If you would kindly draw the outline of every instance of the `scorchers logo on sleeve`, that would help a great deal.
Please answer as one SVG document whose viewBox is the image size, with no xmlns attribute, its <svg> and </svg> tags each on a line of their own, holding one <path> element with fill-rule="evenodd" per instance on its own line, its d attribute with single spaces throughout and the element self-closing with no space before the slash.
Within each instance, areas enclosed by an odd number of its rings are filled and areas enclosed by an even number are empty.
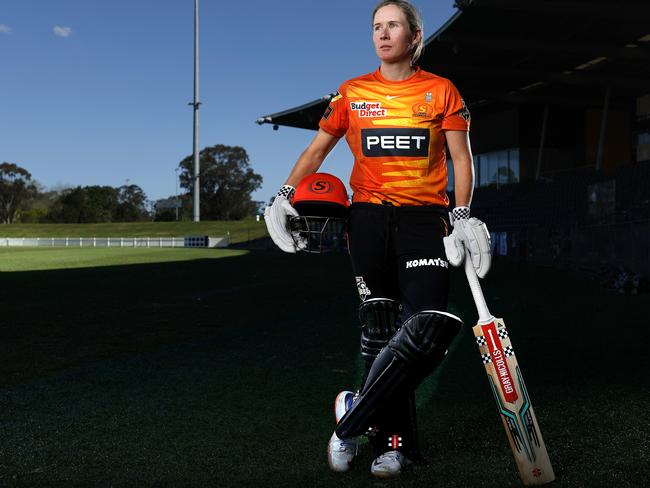
<svg viewBox="0 0 650 488">
<path fill-rule="evenodd" d="M 465 103 L 464 100 L 461 99 L 463 107 L 462 108 L 457 114 L 467 122 L 469 123 L 471 118 L 470 112 Z"/>
<path fill-rule="evenodd" d="M 332 103 L 333 103 L 342 98 L 342 97 L 338 91 L 332 94 L 331 95 L 331 96 L 328 107 L 326 109 L 322 117 L 326 120 L 329 118 L 334 109 L 333 105 L 332 107 Z"/>
</svg>

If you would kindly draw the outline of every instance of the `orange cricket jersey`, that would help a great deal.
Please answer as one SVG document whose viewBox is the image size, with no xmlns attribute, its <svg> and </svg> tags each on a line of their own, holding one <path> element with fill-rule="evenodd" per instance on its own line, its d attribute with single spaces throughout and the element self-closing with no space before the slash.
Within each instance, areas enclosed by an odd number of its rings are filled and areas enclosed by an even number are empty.
<svg viewBox="0 0 650 488">
<path fill-rule="evenodd" d="M 346 81 L 332 99 L 319 124 L 320 128 L 337 138 L 344 135 L 354 156 L 354 164 L 350 184 L 354 192 L 353 201 L 376 203 L 389 202 L 395 205 L 449 205 L 446 192 L 447 176 L 444 130 L 469 130 L 470 115 L 457 89 L 449 80 L 417 68 L 413 76 L 401 81 L 390 81 L 383 78 L 379 69 L 372 73 Z"/>
</svg>

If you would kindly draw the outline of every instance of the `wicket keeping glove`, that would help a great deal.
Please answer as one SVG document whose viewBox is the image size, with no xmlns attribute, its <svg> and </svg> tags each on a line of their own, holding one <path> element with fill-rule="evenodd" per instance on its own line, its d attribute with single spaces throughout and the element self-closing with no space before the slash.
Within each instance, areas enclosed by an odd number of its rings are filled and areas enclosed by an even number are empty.
<svg viewBox="0 0 650 488">
<path fill-rule="evenodd" d="M 469 256 L 478 276 L 482 278 L 486 276 L 490 268 L 491 262 L 491 254 L 490 235 L 485 224 L 477 218 L 470 218 L 470 212 L 469 207 L 455 207 L 450 215 L 450 219 L 453 227 L 452 233 L 448 236 L 443 238 L 446 256 L 451 264 L 456 267 L 463 265 L 466 252 Z"/>
<path fill-rule="evenodd" d="M 306 247 L 306 241 L 296 233 L 293 236 L 289 228 L 289 219 L 295 216 L 299 216 L 298 212 L 292 207 L 289 201 L 295 191 L 294 187 L 288 185 L 284 185 L 277 194 L 272 204 L 266 207 L 264 213 L 264 219 L 269 233 L 274 243 L 284 252 L 293 253 Z"/>
</svg>

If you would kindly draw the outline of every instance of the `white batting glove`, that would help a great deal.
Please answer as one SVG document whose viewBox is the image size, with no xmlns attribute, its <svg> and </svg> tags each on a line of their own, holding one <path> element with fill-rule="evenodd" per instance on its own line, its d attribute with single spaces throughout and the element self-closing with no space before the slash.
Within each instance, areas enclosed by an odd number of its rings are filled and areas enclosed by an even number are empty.
<svg viewBox="0 0 650 488">
<path fill-rule="evenodd" d="M 299 216 L 298 212 L 292 207 L 289 201 L 295 190 L 291 185 L 284 185 L 280 190 L 273 201 L 272 205 L 266 207 L 264 213 L 264 219 L 269 233 L 274 243 L 284 252 L 293 253 L 304 248 L 307 244 L 297 234 L 293 236 L 289 229 L 289 219 L 295 216 Z"/>
<path fill-rule="evenodd" d="M 468 253 L 478 276 L 483 279 L 487 274 L 490 268 L 491 262 L 491 256 L 490 235 L 485 224 L 477 218 L 469 217 L 470 214 L 469 207 L 455 207 L 450 215 L 450 219 L 453 227 L 452 233 L 448 236 L 443 238 L 446 256 L 451 264 L 456 267 L 461 266 L 465 258 L 465 253 Z"/>
</svg>

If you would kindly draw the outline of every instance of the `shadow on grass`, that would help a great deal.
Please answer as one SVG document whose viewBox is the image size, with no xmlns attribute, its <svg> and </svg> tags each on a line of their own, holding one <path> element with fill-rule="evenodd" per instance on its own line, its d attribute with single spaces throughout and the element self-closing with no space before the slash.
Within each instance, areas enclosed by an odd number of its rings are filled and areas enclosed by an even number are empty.
<svg viewBox="0 0 650 488">
<path fill-rule="evenodd" d="M 209 336 L 225 325 L 248 327 L 254 324 L 271 324 L 284 320 L 304 304 L 311 304 L 313 313 L 319 313 L 319 307 L 326 306 L 328 297 L 345 296 L 354 304 L 354 289 L 346 256 L 290 256 L 275 252 L 257 252 L 231 258 L 58 270 L 0 273 L 2 321 L 0 325 L 0 384 L 15 384 L 56 370 L 96 359 L 141 352 L 159 345 Z"/>
<path fill-rule="evenodd" d="M 328 472 L 325 447 L 334 422 L 330 403 L 340 388 L 355 386 L 358 377 L 356 299 L 346 256 L 294 256 L 261 252 L 228 259 L 64 271 L 0 275 L 9 313 L 2 326 L 2 354 L 11 358 L 2 375 L 15 385 L 1 389 L 2 433 L 0 440 L 0 482 L 12 485 L 51 486 L 54 481 L 70 484 L 166 486 L 368 486 L 370 457 L 366 448 L 352 471 L 343 475 Z M 536 268 L 518 268 L 503 262 L 484 285 L 493 313 L 505 317 L 559 480 L 557 486 L 637 486 L 648 456 L 646 411 L 649 407 L 646 346 L 635 338 L 644 337 L 645 315 L 643 299 L 611 294 L 573 276 Z M 395 486 L 519 486 L 516 472 L 470 329 L 475 316 L 464 281 L 454 275 L 452 311 L 462 316 L 467 325 L 439 373 L 419 391 L 422 444 L 428 463 L 398 481 Z"/>
<path fill-rule="evenodd" d="M 501 260 L 483 285 L 491 312 L 504 318 L 538 418 L 557 478 L 556 486 L 635 487 L 650 459 L 650 422 L 643 412 L 650 407 L 650 381 L 647 375 L 650 364 L 646 341 L 647 315 L 644 309 L 648 297 L 616 294 L 572 273 L 537 267 L 521 266 Z M 516 467 L 491 392 L 471 329 L 476 313 L 461 313 L 471 306 L 471 297 L 462 277 L 456 273 L 452 285 L 452 310 L 464 318 L 467 324 L 438 374 L 437 394 L 421 408 L 432 415 L 422 415 L 421 426 L 431 436 L 424 440 L 424 450 L 432 454 L 436 472 L 440 479 L 453 480 L 462 472 L 465 479 L 483 480 L 480 486 L 519 486 Z M 462 486 L 454 481 L 444 486 Z"/>
</svg>

